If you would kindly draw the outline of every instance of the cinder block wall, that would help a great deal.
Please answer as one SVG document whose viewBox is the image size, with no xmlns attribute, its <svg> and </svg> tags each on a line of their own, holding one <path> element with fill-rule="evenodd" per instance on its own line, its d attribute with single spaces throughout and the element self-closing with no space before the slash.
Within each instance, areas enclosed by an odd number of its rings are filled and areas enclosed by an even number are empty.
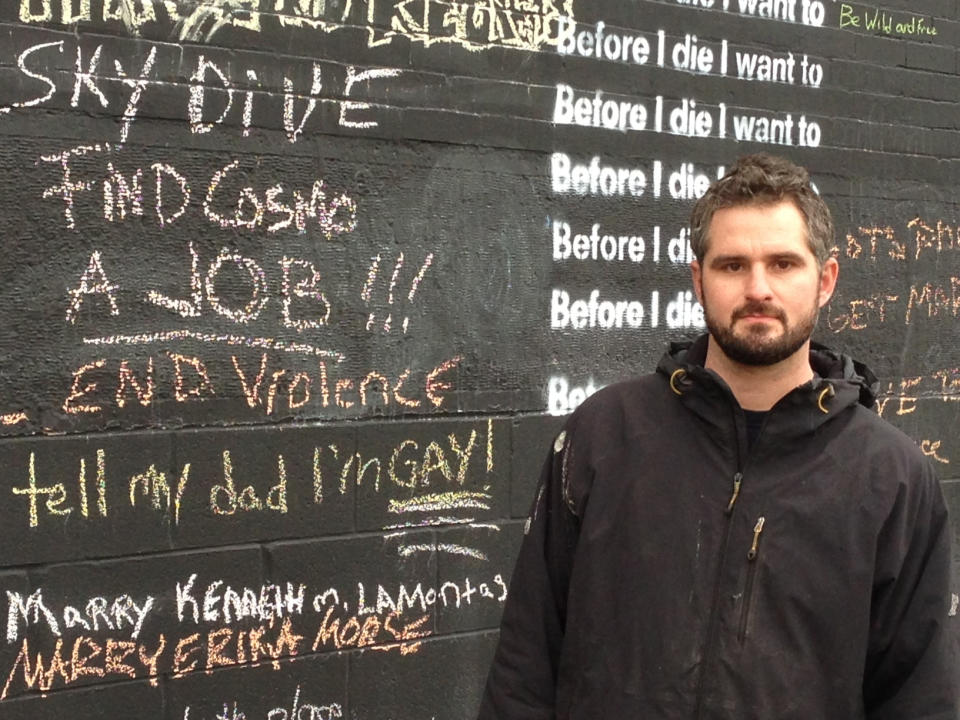
<svg viewBox="0 0 960 720">
<path fill-rule="evenodd" d="M 958 409 L 960 398 L 960 280 L 958 3 L 953 0 L 875 5 L 807 0 L 487 0 L 465 3 L 430 0 L 23 0 L 0 5 L 0 205 L 5 243 L 0 259 L 0 543 L 8 629 L 0 650 L 0 717 L 16 719 L 139 717 L 145 720 L 327 719 L 461 720 L 475 713 L 540 462 L 564 415 L 598 387 L 651 369 L 669 340 L 699 334 L 703 315 L 689 292 L 687 219 L 692 202 L 736 155 L 760 149 L 783 153 L 806 165 L 835 212 L 841 288 L 821 317 L 818 339 L 863 358 L 881 377 L 880 413 L 915 439 L 940 470 L 947 498 L 960 517 Z"/>
</svg>

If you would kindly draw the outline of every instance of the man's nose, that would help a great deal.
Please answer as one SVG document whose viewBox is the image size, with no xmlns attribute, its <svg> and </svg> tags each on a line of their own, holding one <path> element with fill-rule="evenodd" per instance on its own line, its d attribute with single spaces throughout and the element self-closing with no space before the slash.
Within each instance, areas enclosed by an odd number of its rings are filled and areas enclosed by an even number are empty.
<svg viewBox="0 0 960 720">
<path fill-rule="evenodd" d="M 756 267 L 751 269 L 748 278 L 748 285 L 746 289 L 747 296 L 752 299 L 760 299 L 767 300 L 772 297 L 772 291 L 768 280 L 766 269 L 762 267 Z"/>
</svg>

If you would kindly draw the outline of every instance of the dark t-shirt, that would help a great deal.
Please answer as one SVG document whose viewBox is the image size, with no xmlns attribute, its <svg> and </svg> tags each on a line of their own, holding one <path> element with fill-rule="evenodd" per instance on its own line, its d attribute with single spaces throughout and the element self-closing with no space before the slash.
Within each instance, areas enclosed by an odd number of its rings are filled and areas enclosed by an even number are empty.
<svg viewBox="0 0 960 720">
<path fill-rule="evenodd" d="M 764 421 L 769 411 L 754 411 L 744 410 L 746 421 L 746 426 L 748 438 L 748 446 L 751 448 L 759 434 Z"/>
</svg>

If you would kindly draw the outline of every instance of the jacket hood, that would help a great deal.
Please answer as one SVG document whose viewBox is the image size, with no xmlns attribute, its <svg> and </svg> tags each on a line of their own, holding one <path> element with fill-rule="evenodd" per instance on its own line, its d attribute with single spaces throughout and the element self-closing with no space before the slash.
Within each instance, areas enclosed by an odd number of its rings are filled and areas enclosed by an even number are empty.
<svg viewBox="0 0 960 720">
<path fill-rule="evenodd" d="M 818 343 L 811 343 L 810 361 L 815 374 L 813 379 L 786 395 L 776 405 L 788 404 L 808 418 L 809 426 L 816 426 L 840 410 L 858 403 L 872 409 L 878 393 L 878 379 L 866 366 L 847 355 L 832 350 Z M 704 407 L 701 401 L 711 401 L 722 395 L 734 400 L 728 386 L 718 374 L 704 368 L 709 335 L 705 334 L 692 341 L 672 342 L 658 365 L 657 371 L 666 377 L 673 390 L 699 414 L 703 414 Z"/>
</svg>

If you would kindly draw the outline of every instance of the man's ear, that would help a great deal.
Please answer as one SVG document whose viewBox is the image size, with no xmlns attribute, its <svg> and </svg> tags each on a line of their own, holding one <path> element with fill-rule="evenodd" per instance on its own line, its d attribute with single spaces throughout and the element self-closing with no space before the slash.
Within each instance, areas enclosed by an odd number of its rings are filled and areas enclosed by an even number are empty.
<svg viewBox="0 0 960 720">
<path fill-rule="evenodd" d="M 825 261 L 821 270 L 819 293 L 819 307 L 823 307 L 828 303 L 832 296 L 836 286 L 839 270 L 839 264 L 835 258 L 831 257 Z"/>
<path fill-rule="evenodd" d="M 702 270 L 698 260 L 692 260 L 690 264 L 693 288 L 699 303 L 703 306 L 702 277 Z"/>
</svg>

